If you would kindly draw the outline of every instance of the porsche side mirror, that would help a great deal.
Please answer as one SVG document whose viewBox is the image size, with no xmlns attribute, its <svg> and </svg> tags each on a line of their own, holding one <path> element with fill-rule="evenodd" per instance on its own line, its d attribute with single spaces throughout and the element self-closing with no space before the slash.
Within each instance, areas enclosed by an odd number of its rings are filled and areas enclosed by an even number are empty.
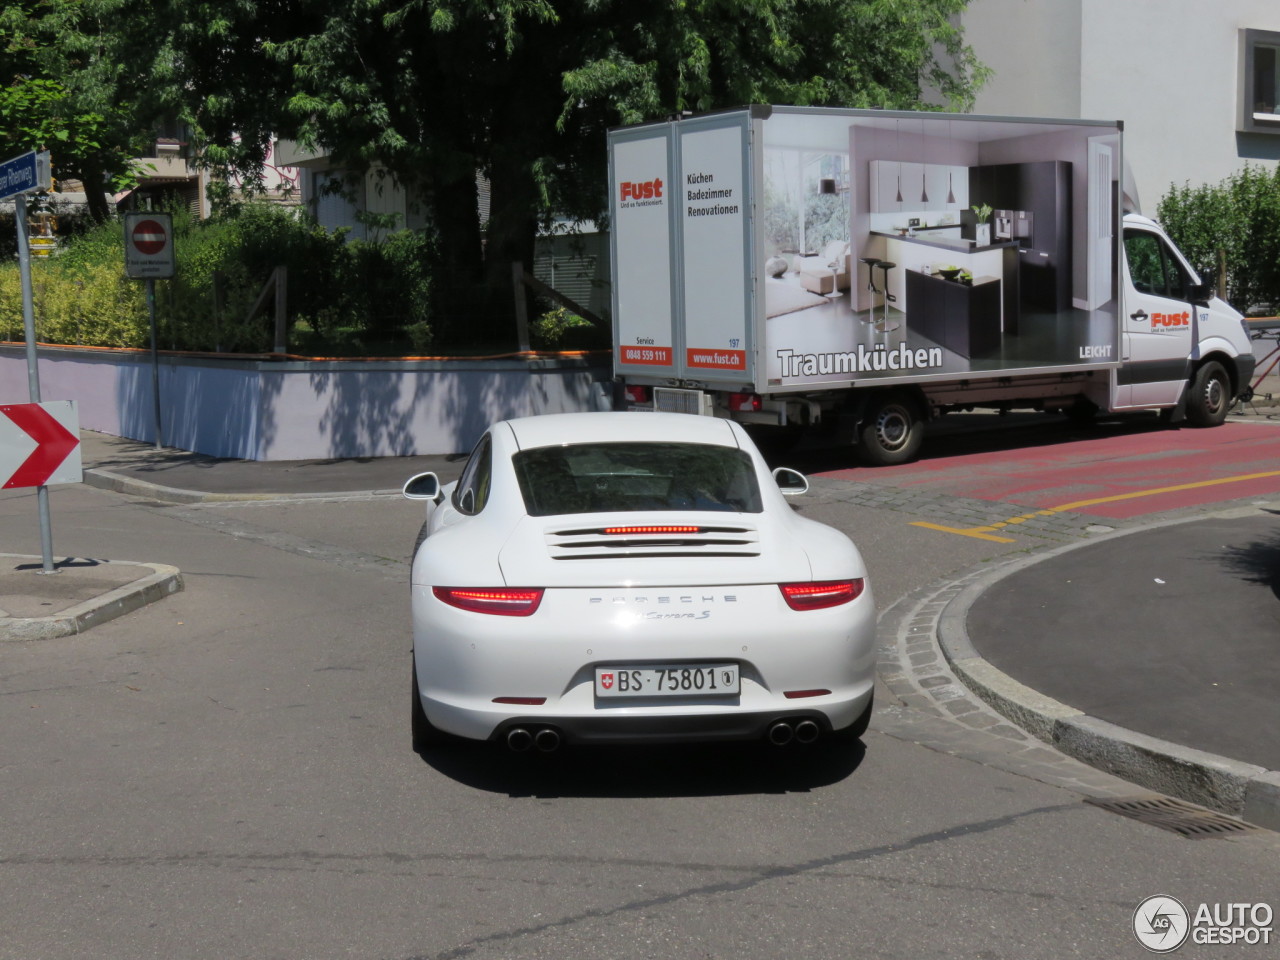
<svg viewBox="0 0 1280 960">
<path fill-rule="evenodd" d="M 805 475 L 791 468 L 780 467 L 773 469 L 772 474 L 781 492 L 788 496 L 796 496 L 806 493 L 809 489 L 809 484 Z"/>
<path fill-rule="evenodd" d="M 402 492 L 404 497 L 413 500 L 429 500 L 434 501 L 440 498 L 441 486 L 437 475 L 432 472 L 423 472 L 412 477 L 403 485 Z"/>
</svg>

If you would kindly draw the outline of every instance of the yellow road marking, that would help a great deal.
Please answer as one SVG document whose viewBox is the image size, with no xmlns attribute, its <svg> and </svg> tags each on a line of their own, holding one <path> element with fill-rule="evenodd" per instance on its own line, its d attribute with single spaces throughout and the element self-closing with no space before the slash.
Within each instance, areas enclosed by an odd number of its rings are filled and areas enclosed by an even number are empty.
<svg viewBox="0 0 1280 960">
<path fill-rule="evenodd" d="M 1017 541 L 1010 538 L 996 536 L 979 531 L 995 529 L 997 527 L 971 528 L 966 529 L 949 527 L 926 522 L 912 522 L 911 525 L 944 532 L 957 534 L 974 538 L 1003 543 L 1012 543 Z"/>
<path fill-rule="evenodd" d="M 1280 476 L 1280 470 L 1277 470 L 1194 482 L 1076 501 L 1036 511 L 989 525 L 970 528 L 949 527 L 922 521 L 912 522 L 911 525 L 995 542 L 1012 543 L 1014 539 L 992 535 L 993 531 L 1020 524 L 1037 517 L 1046 517 L 1090 506 L 1188 490 Z"/>
</svg>

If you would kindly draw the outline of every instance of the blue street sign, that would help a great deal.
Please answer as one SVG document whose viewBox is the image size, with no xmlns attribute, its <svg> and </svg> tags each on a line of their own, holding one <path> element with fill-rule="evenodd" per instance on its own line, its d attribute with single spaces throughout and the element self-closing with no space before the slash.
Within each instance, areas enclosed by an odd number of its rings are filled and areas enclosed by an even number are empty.
<svg viewBox="0 0 1280 960">
<path fill-rule="evenodd" d="M 5 199 L 16 195 L 48 190 L 51 184 L 51 174 L 49 153 L 32 151 L 0 163 L 0 199 Z"/>
</svg>

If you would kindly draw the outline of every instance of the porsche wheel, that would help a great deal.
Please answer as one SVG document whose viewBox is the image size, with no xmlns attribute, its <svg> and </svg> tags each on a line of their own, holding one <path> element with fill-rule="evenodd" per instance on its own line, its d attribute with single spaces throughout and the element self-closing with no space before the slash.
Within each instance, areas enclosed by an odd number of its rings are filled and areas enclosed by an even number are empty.
<svg viewBox="0 0 1280 960">
<path fill-rule="evenodd" d="M 447 735 L 433 726 L 426 715 L 422 705 L 416 665 L 416 658 L 412 658 L 412 691 L 411 724 L 412 745 L 415 752 L 421 752 L 425 749 L 440 745 L 446 741 Z"/>
<path fill-rule="evenodd" d="M 848 727 L 833 732 L 833 737 L 840 742 L 852 743 L 861 739 L 868 730 L 874 708 L 874 693 L 862 714 Z"/>
</svg>

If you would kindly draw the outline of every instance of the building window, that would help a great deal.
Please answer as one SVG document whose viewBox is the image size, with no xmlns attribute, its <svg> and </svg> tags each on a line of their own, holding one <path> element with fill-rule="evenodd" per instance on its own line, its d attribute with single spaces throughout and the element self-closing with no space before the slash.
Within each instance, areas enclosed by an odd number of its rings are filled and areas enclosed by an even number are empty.
<svg viewBox="0 0 1280 960">
<path fill-rule="evenodd" d="M 348 229 L 347 239 L 366 239 L 365 225 L 359 221 L 357 214 L 363 209 L 363 181 L 352 186 L 339 175 L 328 171 L 313 172 L 311 198 L 314 213 L 319 224 L 327 230 Z"/>
<path fill-rule="evenodd" d="M 1246 29 L 1240 31 L 1241 43 L 1240 61 L 1242 69 L 1240 80 L 1241 120 L 1239 129 L 1248 132 L 1267 131 L 1280 132 L 1280 37 L 1280 32 Z"/>
</svg>

